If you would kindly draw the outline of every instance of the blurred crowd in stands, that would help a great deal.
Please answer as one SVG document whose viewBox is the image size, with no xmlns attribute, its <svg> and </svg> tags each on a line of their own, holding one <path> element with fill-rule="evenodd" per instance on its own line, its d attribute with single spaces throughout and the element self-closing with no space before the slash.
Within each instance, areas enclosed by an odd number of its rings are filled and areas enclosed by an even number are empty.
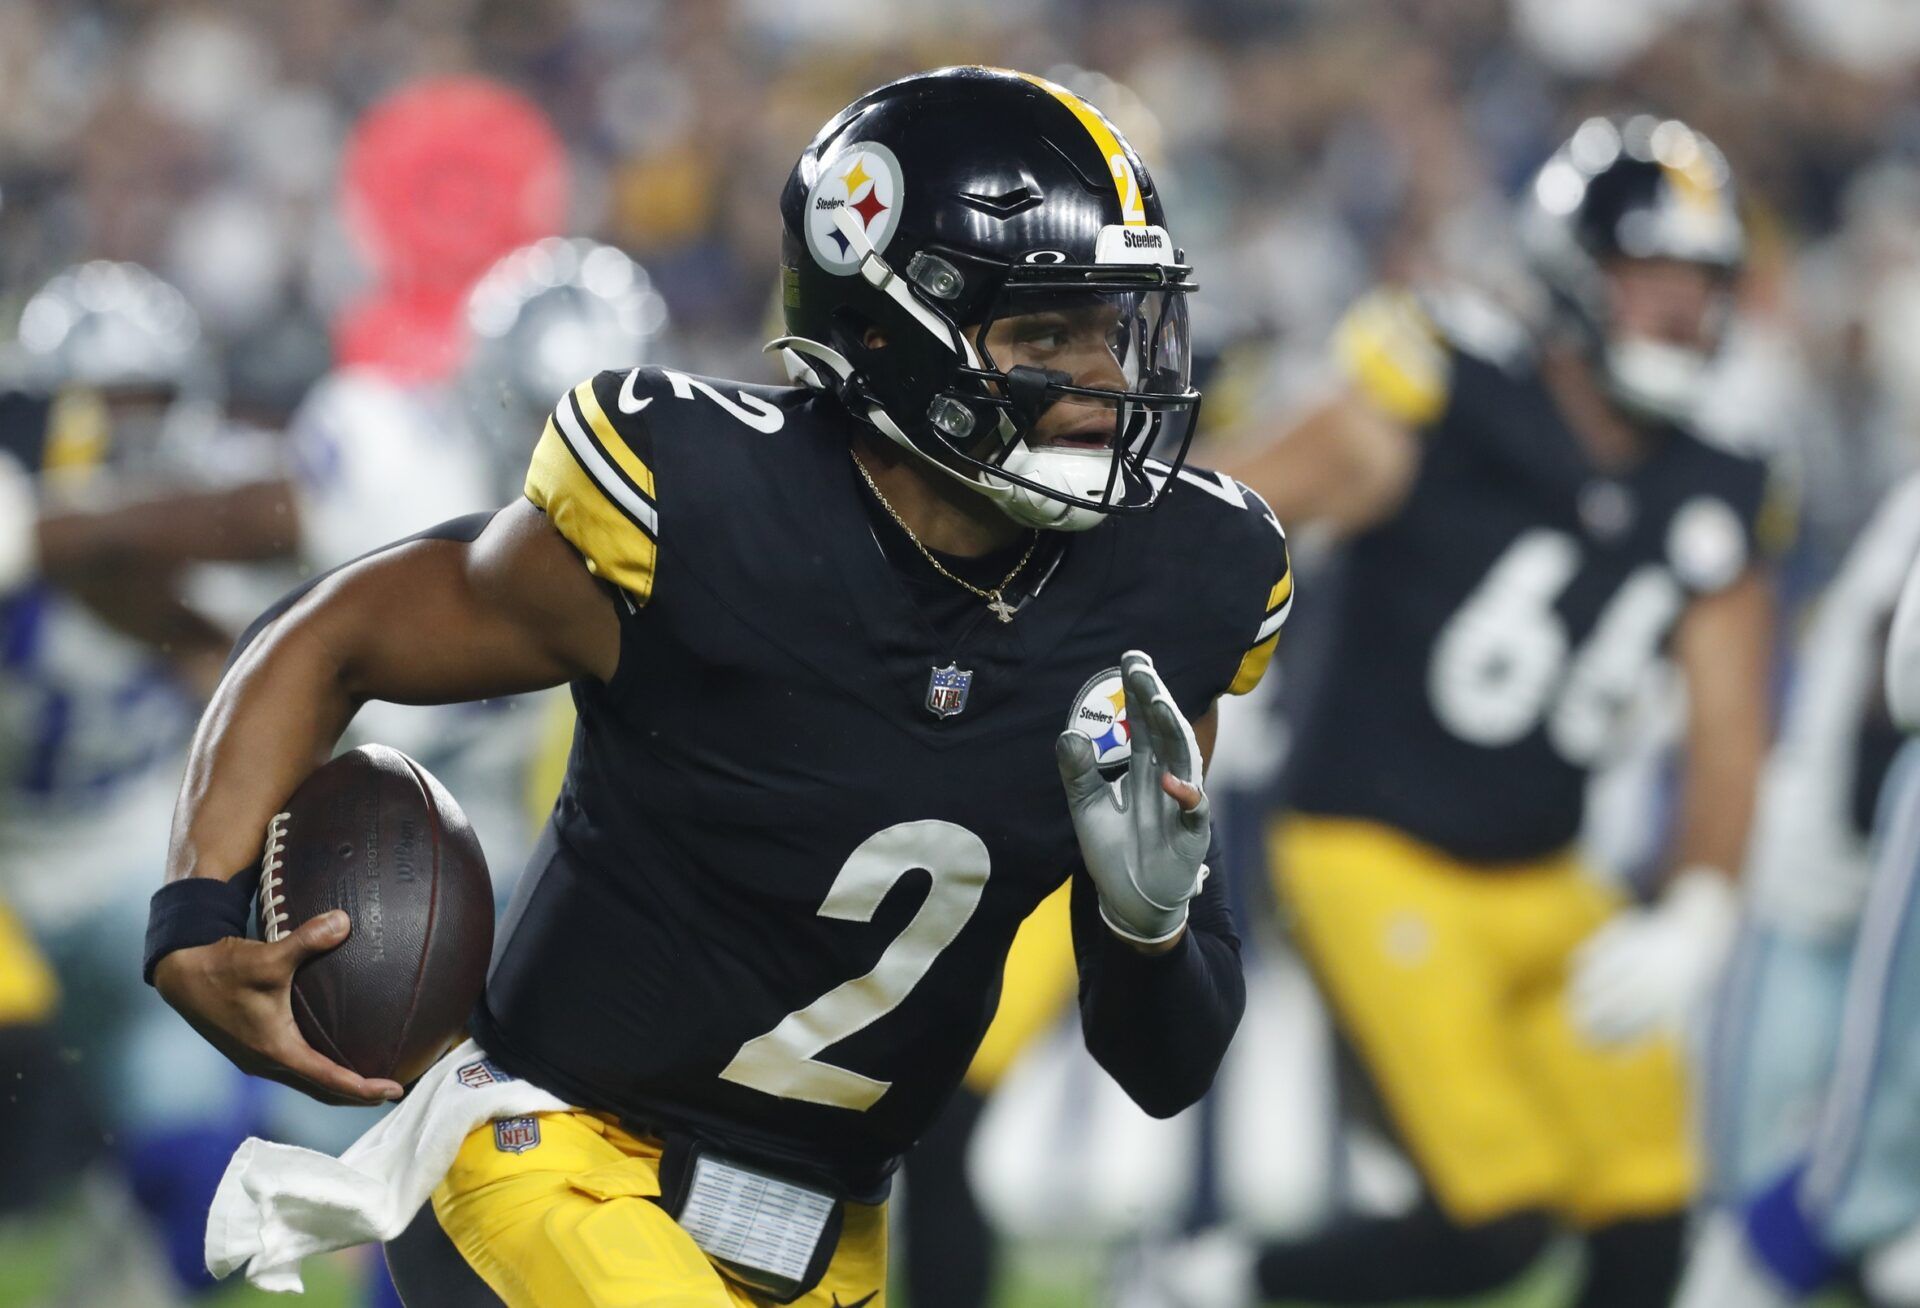
<svg viewBox="0 0 1920 1308">
<path fill-rule="evenodd" d="M 422 76 L 481 72 L 524 91 L 549 117 L 566 149 L 568 230 L 619 244 L 649 269 L 676 325 L 661 358 L 694 370 L 759 376 L 777 252 L 776 190 L 810 129 L 860 89 L 912 68 L 957 61 L 1001 62 L 1070 80 L 1122 123 L 1169 193 L 1171 219 L 1203 275 L 1195 320 L 1216 368 L 1208 409 L 1216 437 L 1290 403 L 1314 383 L 1332 317 L 1373 279 L 1506 275 L 1503 206 L 1573 120 L 1630 106 L 1681 115 L 1722 143 L 1744 181 L 1760 237 L 1732 359 L 1726 425 L 1790 449 L 1803 483 L 1803 545 L 1818 576 L 1911 443 L 1902 439 L 1920 402 L 1920 120 L 1911 92 L 1920 57 L 1920 12 L 1898 0 L 1211 0 L 1189 3 L 998 0 L 303 0 L 302 4 L 0 1 L 0 328 L 49 274 L 82 257 L 138 260 L 184 289 L 214 341 L 229 403 L 270 425 L 330 366 L 330 325 L 373 280 L 337 201 L 341 155 L 358 115 L 385 95 Z"/>
</svg>

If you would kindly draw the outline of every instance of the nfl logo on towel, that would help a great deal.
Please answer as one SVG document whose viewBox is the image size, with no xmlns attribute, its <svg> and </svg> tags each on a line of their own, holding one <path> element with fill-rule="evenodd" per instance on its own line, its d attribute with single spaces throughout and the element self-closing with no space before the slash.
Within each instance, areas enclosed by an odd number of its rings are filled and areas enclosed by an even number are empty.
<svg viewBox="0 0 1920 1308">
<path fill-rule="evenodd" d="M 938 719 L 956 715 L 965 709 L 973 673 L 969 670 L 960 670 L 952 663 L 945 668 L 933 668 L 931 673 L 926 702 L 928 708 Z"/>
<path fill-rule="evenodd" d="M 513 1081 L 513 1077 L 497 1067 L 490 1060 L 482 1059 L 461 1066 L 456 1073 L 457 1079 L 465 1086 L 471 1089 L 479 1089 L 489 1085 Z"/>
<path fill-rule="evenodd" d="M 519 1155 L 534 1148 L 540 1143 L 540 1130 L 538 1120 L 533 1117 L 518 1117 L 498 1120 L 493 1123 L 497 1150 Z"/>
</svg>

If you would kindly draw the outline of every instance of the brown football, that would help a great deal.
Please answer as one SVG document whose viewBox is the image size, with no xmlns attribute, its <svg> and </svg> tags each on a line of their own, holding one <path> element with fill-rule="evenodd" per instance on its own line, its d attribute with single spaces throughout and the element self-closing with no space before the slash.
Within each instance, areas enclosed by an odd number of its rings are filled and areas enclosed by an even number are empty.
<svg viewBox="0 0 1920 1308">
<path fill-rule="evenodd" d="M 300 966 L 292 982 L 292 1007 L 299 1028 L 315 1050 L 364 1076 L 411 1084 L 458 1038 L 481 991 L 492 946 L 494 898 L 482 852 L 466 816 L 443 786 L 411 757 L 383 745 L 366 745 L 331 760 L 306 778 L 270 826 L 257 905 L 261 938 L 275 940 L 317 915 L 336 908 L 348 912 L 353 928 L 343 945 Z"/>
</svg>

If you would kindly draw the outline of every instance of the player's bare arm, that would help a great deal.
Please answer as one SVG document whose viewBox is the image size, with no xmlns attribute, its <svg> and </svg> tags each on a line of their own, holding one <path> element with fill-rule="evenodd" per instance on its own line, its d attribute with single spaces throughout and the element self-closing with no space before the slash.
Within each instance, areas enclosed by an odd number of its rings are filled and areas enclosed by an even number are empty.
<svg viewBox="0 0 1920 1308">
<path fill-rule="evenodd" d="M 79 600 L 116 631 L 164 652 L 179 677 L 200 694 L 209 694 L 217 682 L 232 636 L 179 595 L 178 566 L 201 561 L 243 562 L 285 557 L 294 551 L 294 517 L 290 489 L 284 481 L 272 480 L 212 491 L 175 491 L 131 498 L 41 503 L 30 478 L 0 466 L 0 500 L 15 517 L 0 548 L 0 581 L 30 571 Z"/>
<path fill-rule="evenodd" d="M 1751 566 L 1726 589 L 1693 599 L 1674 632 L 1675 653 L 1686 679 L 1689 702 L 1681 825 L 1667 882 L 1653 904 L 1621 914 L 1589 939 L 1576 956 L 1570 997 L 1578 1018 L 1591 1035 L 1602 1041 L 1630 1039 L 1659 1023 L 1677 1025 L 1693 1020 L 1730 946 L 1737 915 L 1734 881 L 1742 865 L 1762 766 L 1771 735 L 1767 689 L 1772 613 L 1771 589 L 1764 569 Z"/>
<path fill-rule="evenodd" d="M 210 695 L 217 683 L 234 635 L 180 596 L 178 568 L 135 557 L 113 568 L 89 569 L 58 583 L 62 590 L 84 604 L 109 627 L 162 653 L 176 676 L 199 695 Z"/>
<path fill-rule="evenodd" d="M 204 716 L 190 756 L 169 852 L 167 877 L 229 878 L 258 859 L 261 834 L 288 794 L 326 757 L 358 707 L 371 698 L 410 703 L 452 702 L 540 689 L 576 677 L 610 677 L 618 658 L 618 627 L 609 599 L 541 512 L 523 502 L 501 512 L 474 542 L 427 540 L 401 545 L 339 572 L 268 627 L 233 667 Z M 343 941 L 351 924 L 331 915 L 311 920 L 274 945 L 237 938 L 168 954 L 155 969 L 154 982 L 168 1002 L 241 1067 L 339 1102 L 373 1102 L 397 1096 L 398 1086 L 357 1076 L 322 1057 L 301 1039 L 292 1021 L 286 990 L 299 963 Z"/>
<path fill-rule="evenodd" d="M 297 546 L 296 515 L 291 486 L 277 479 L 214 490 L 180 491 L 101 504 L 52 505 L 40 510 L 35 529 L 38 568 L 49 579 L 62 582 L 120 568 L 130 561 L 166 565 L 203 561 L 248 562 L 289 556 Z"/>
<path fill-rule="evenodd" d="M 1681 824 L 1673 862 L 1677 868 L 1702 867 L 1736 875 L 1742 865 L 1754 811 L 1756 789 L 1771 735 L 1769 697 L 1771 636 L 1775 620 L 1772 590 L 1764 570 L 1753 568 L 1725 591 L 1694 600 L 1675 633 L 1675 651 L 1686 681 L 1689 704 L 1686 743 L 1686 767 Z"/>
<path fill-rule="evenodd" d="M 1452 362 L 1443 334 L 1418 296 L 1404 290 L 1383 287 L 1355 302 L 1336 329 L 1331 346 L 1344 383 L 1230 470 L 1265 499 L 1285 523 L 1317 523 L 1340 537 L 1356 535 L 1397 515 L 1412 493 L 1423 453 L 1421 433 L 1448 411 Z"/>
<path fill-rule="evenodd" d="M 1266 500 L 1281 520 L 1295 527 L 1317 523 L 1341 537 L 1357 533 L 1390 517 L 1404 501 L 1419 466 L 1418 432 L 1350 388 L 1326 399 L 1229 471 Z"/>
</svg>

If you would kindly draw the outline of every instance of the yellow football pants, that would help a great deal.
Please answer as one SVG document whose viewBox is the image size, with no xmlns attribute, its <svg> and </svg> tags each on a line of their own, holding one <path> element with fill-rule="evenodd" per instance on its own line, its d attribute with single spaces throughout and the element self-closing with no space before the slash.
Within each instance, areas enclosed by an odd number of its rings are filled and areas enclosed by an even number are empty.
<svg viewBox="0 0 1920 1308">
<path fill-rule="evenodd" d="M 651 1199 L 659 1194 L 659 1144 L 626 1132 L 598 1115 L 578 1111 L 539 1115 L 539 1143 L 521 1153 L 499 1149 L 491 1124 L 470 1134 L 432 1200 L 435 1217 L 460 1253 L 509 1308 L 765 1308 L 767 1301 L 727 1282 L 688 1234 Z M 885 1206 L 848 1204 L 837 1251 L 821 1284 L 794 1303 L 804 1308 L 884 1308 L 887 1253 Z"/>
<path fill-rule="evenodd" d="M 966 1087 L 978 1096 L 992 1093 L 1018 1056 L 1034 1041 L 1050 1030 L 1075 999 L 1078 985 L 1077 965 L 1071 941 L 1070 880 L 1051 893 L 1025 920 L 1019 928 L 1005 964 L 1002 989 L 995 1016 L 965 1076 Z"/>
<path fill-rule="evenodd" d="M 1294 816 L 1275 826 L 1271 840 L 1272 867 L 1298 937 L 1340 1024 L 1370 1075 L 1396 1127 L 1444 1210 L 1458 1222 L 1475 1223 L 1531 1208 L 1557 1211 L 1581 1226 L 1676 1211 L 1689 1201 L 1695 1178 L 1680 1058 L 1672 1042 L 1658 1039 L 1600 1047 L 1583 1039 L 1570 1020 L 1565 995 L 1569 955 L 1620 906 L 1616 895 L 1586 874 L 1570 854 L 1530 864 L 1489 868 L 1467 865 L 1385 826 L 1358 821 Z"/>
</svg>

